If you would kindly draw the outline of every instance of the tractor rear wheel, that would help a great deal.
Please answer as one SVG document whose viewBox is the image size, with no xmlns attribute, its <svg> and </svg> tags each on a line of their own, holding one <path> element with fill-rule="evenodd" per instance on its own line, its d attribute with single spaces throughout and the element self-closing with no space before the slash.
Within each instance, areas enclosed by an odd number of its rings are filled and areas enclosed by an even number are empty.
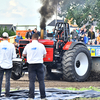
<svg viewBox="0 0 100 100">
<path fill-rule="evenodd" d="M 63 73 L 62 71 L 63 75 L 63 79 L 67 80 L 68 81 L 85 81 L 89 76 L 91 71 L 92 61 L 91 56 L 89 51 L 85 46 L 81 45 L 79 45 L 75 46 L 72 50 L 65 51 L 65 52 L 62 59 L 62 63 Z"/>
</svg>

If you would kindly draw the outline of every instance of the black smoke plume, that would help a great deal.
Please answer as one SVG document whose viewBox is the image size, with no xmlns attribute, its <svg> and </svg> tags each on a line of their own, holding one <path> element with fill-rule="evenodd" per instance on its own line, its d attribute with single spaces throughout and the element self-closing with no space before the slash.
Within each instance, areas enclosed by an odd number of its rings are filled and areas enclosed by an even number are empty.
<svg viewBox="0 0 100 100">
<path fill-rule="evenodd" d="M 59 2 L 63 0 L 40 0 L 43 5 L 40 9 L 39 11 L 41 15 L 40 28 L 43 29 L 47 26 L 46 25 L 47 20 L 53 16 L 55 11 L 56 11 L 56 7 Z"/>
</svg>

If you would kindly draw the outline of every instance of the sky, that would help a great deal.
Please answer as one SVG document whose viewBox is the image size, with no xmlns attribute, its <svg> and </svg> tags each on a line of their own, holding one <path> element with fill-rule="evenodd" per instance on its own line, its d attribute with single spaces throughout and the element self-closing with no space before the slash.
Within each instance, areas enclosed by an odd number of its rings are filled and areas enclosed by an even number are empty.
<svg viewBox="0 0 100 100">
<path fill-rule="evenodd" d="M 40 23 L 40 19 L 41 15 L 39 13 L 39 9 L 42 5 L 39 0 L 0 0 L 0 24 L 6 24 L 21 25 L 37 25 L 39 28 Z M 55 15 L 50 19 L 48 20 L 47 25 L 51 20 L 56 18 Z"/>
</svg>

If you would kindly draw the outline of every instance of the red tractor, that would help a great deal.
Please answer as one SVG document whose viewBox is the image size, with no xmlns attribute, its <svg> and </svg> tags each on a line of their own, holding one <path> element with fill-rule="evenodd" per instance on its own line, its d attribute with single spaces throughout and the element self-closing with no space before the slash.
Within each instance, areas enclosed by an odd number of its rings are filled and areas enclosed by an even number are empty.
<svg viewBox="0 0 100 100">
<path fill-rule="evenodd" d="M 48 76 L 54 79 L 55 75 L 60 75 L 56 77 L 60 77 L 67 81 L 84 81 L 89 77 L 91 70 L 92 65 L 92 61 L 90 53 L 85 44 L 81 42 L 71 42 L 69 38 L 70 38 L 69 28 L 69 24 L 67 23 L 57 23 L 55 27 L 55 31 L 50 35 L 53 35 L 53 39 L 52 40 L 46 39 L 39 39 L 39 42 L 45 45 L 46 51 L 47 51 L 46 58 L 44 58 L 44 68 L 46 72 L 47 72 L 46 77 Z M 20 58 L 13 60 L 13 69 L 11 78 L 15 80 L 16 80 L 23 76 L 25 71 L 27 71 L 27 60 L 26 58 L 22 58 L 22 52 L 27 43 L 28 44 L 29 43 L 33 40 L 28 40 L 24 39 L 26 40 L 20 40 L 19 43 L 19 50 Z M 41 37 L 43 37 L 44 33 L 41 33 Z M 54 74 L 55 71 L 58 74 Z"/>
</svg>

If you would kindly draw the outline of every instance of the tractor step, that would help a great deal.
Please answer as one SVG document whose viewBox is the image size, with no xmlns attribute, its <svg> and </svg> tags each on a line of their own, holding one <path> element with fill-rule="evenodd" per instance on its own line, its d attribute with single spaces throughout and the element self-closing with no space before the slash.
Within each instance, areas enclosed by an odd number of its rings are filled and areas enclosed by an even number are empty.
<svg viewBox="0 0 100 100">
<path fill-rule="evenodd" d="M 52 74 L 53 73 L 57 73 L 62 74 L 62 72 L 56 69 L 51 69 Z"/>
<path fill-rule="evenodd" d="M 53 55 L 56 57 L 60 57 L 60 55 Z"/>
</svg>

